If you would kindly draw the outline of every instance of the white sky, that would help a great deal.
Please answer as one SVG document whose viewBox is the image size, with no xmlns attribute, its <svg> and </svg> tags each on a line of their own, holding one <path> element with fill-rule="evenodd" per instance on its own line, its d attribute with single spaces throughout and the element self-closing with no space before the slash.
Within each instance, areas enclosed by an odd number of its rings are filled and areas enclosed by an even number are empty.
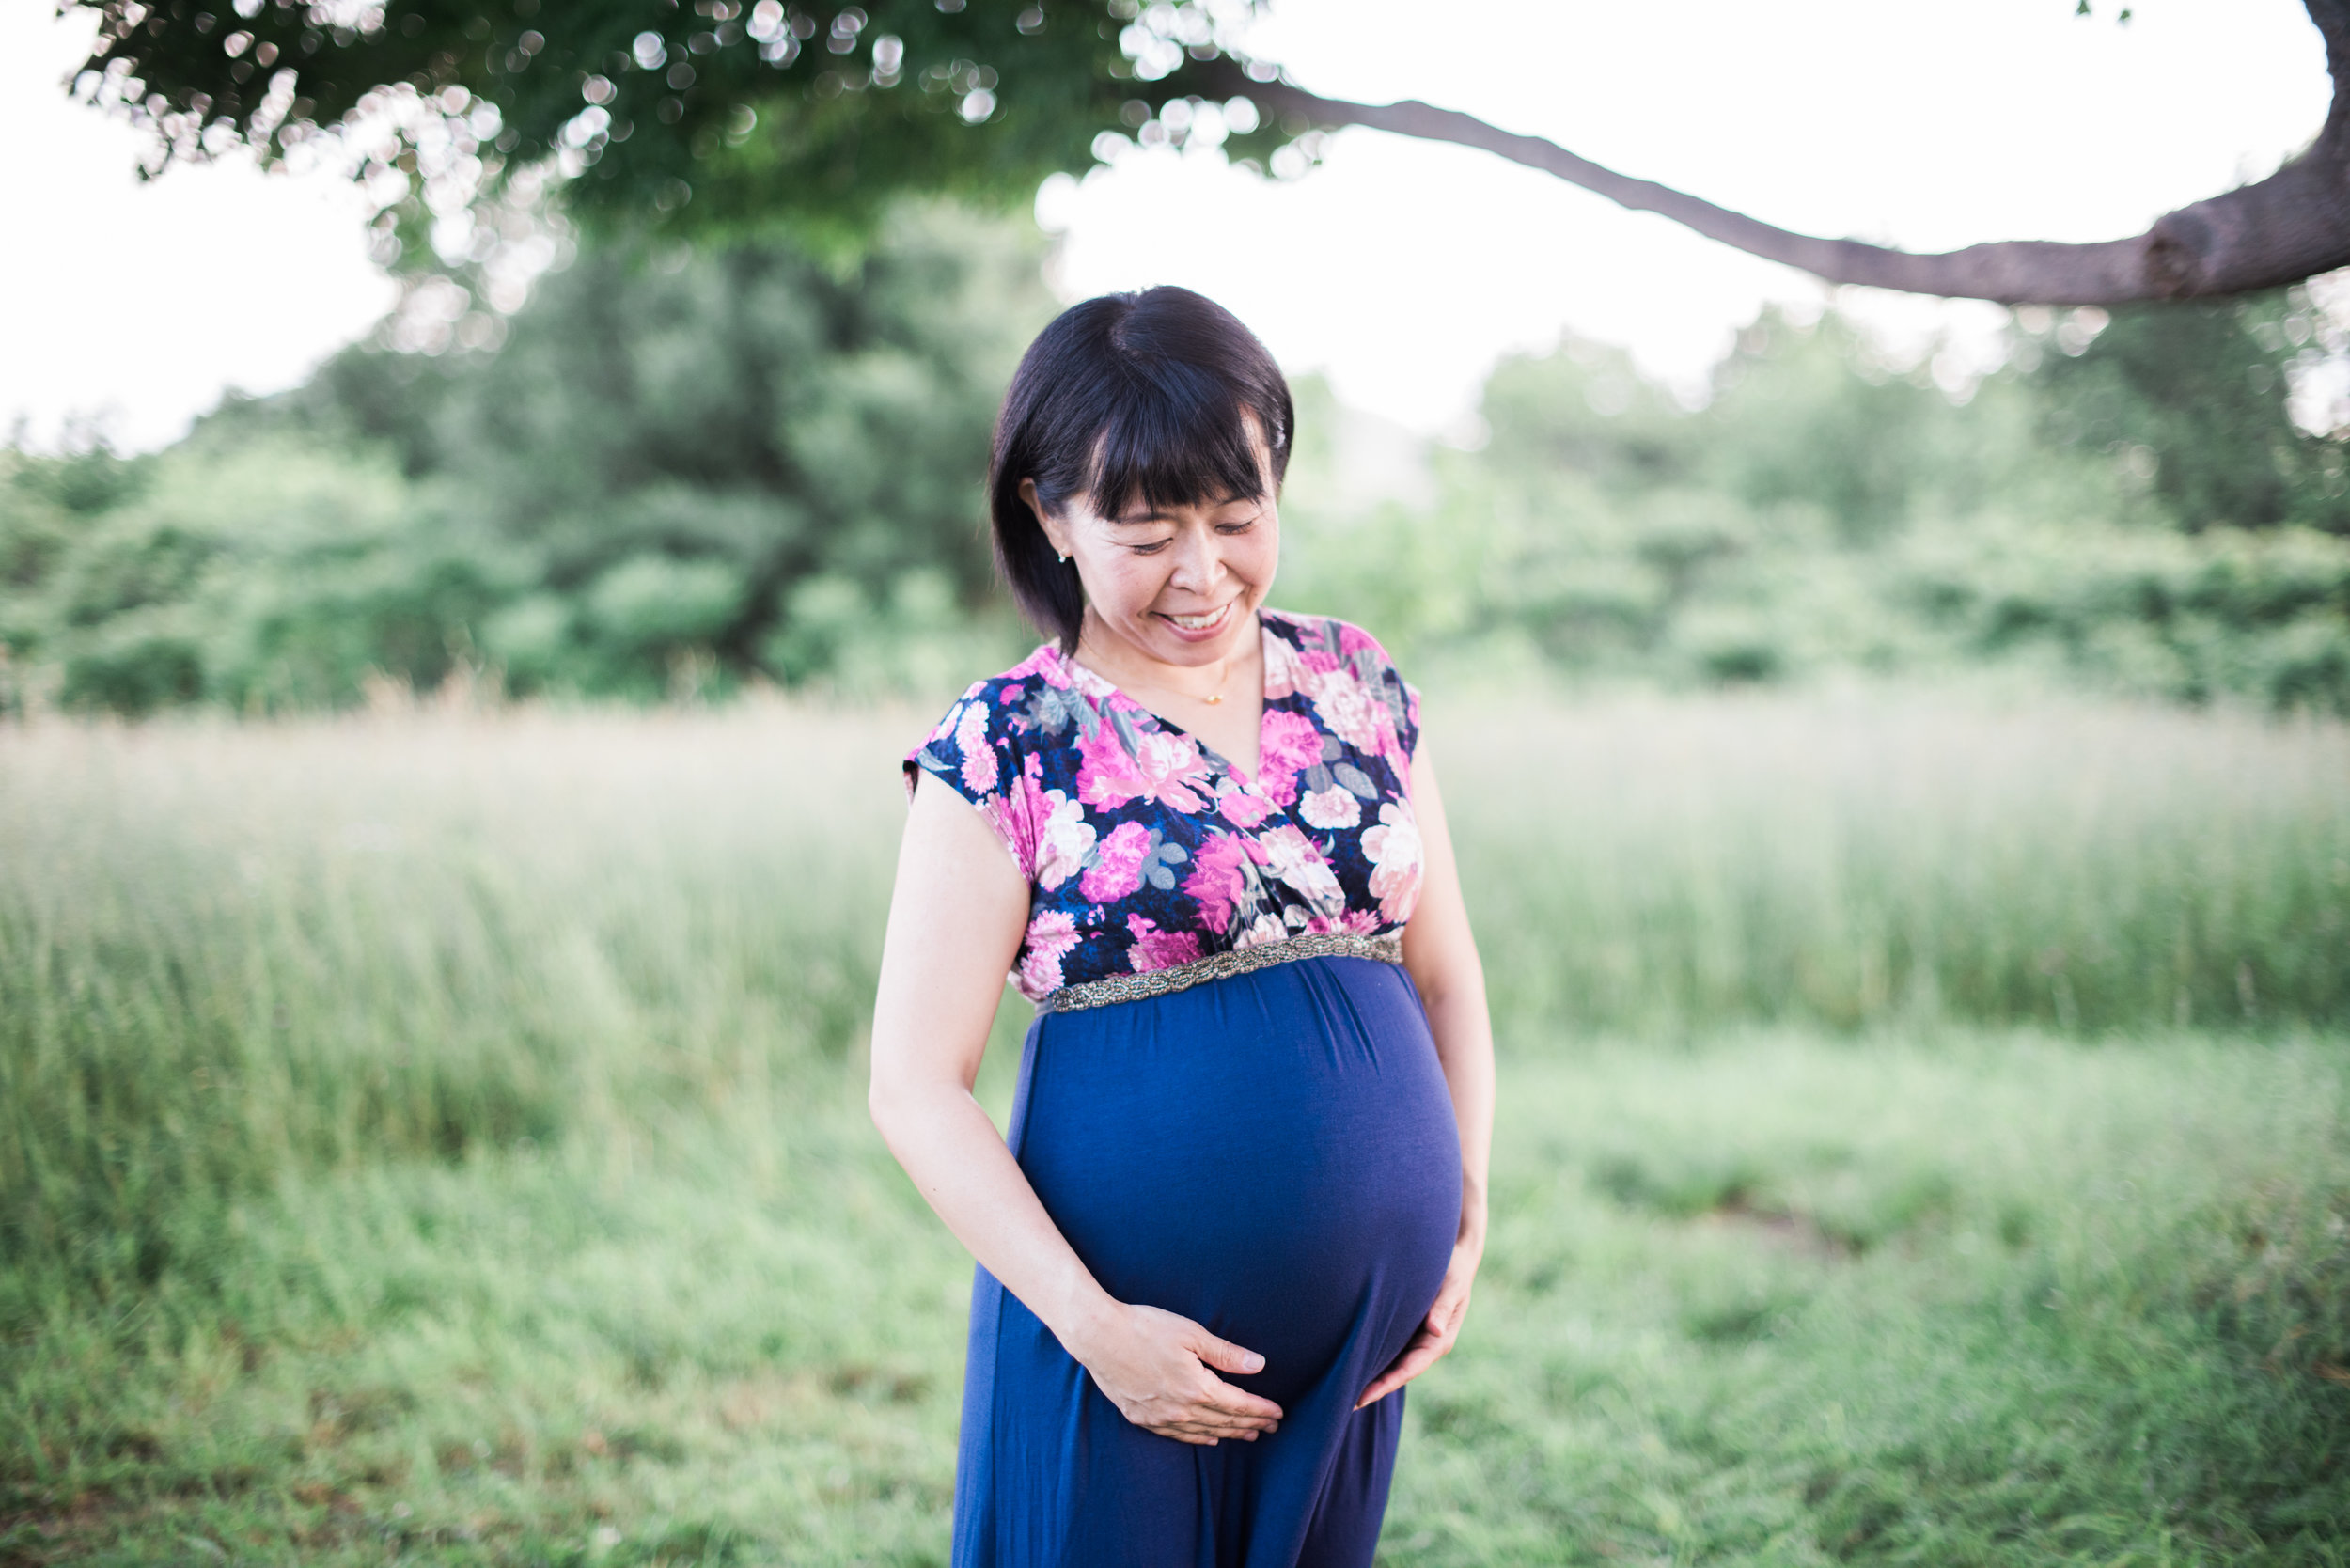
<svg viewBox="0 0 2350 1568">
<path fill-rule="evenodd" d="M 1932 249 L 1998 238 L 2102 239 L 2137 231 L 2161 212 L 2266 171 L 2315 132 L 2328 99 L 2320 40 L 2294 0 L 2141 0 L 2130 24 L 2074 18 L 2072 0 L 1681 0 L 1671 6 L 1552 0 L 1280 0 L 1258 44 L 1307 86 L 1340 97 L 1423 99 L 1554 139 L 1584 155 L 1789 227 Z M 1141 153 L 1043 202 L 1043 216 L 1068 228 L 1057 276 L 1069 295 L 1179 281 L 1218 297 L 1256 328 L 1292 370 L 1324 369 L 1344 400 L 1427 432 L 1458 428 L 1497 355 L 1549 344 L 1562 328 L 1628 346 L 1650 370 L 1688 386 L 1765 300 L 1818 304 L 1819 284 L 1487 155 L 1356 131 L 1339 136 L 1324 167 L 1298 183 L 1258 182 L 1201 155 Z M 14 0 L 0 18 L 0 425 L 24 415 L 38 442 L 71 415 L 100 415 L 119 444 L 145 448 L 172 439 L 227 385 L 262 392 L 290 385 L 388 307 L 393 290 L 365 259 L 361 203 L 332 177 L 268 177 L 235 164 L 135 180 L 133 133 L 61 97 L 87 24 L 52 21 L 47 6 Z M 1939 331 L 1979 346 L 1998 315 L 1990 306 L 1847 296 L 1889 338 L 1914 348 Z"/>
</svg>

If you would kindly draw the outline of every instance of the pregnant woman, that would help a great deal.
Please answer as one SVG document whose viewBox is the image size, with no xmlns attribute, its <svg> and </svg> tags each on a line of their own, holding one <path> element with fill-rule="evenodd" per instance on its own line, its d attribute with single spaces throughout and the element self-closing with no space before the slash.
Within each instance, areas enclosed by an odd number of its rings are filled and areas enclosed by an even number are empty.
<svg viewBox="0 0 2350 1568">
<path fill-rule="evenodd" d="M 1193 292 L 1166 288 L 1074 306 L 1031 345 L 1009 391 L 996 431 L 990 491 L 997 563 L 1023 609 L 1057 640 L 966 692 L 905 763 L 911 805 L 889 918 L 872 1034 L 872 1114 L 894 1153 L 979 1265 L 973 1295 L 952 1543 L 957 1568 L 1337 1568 L 1371 1562 L 1397 1451 L 1404 1386 L 1452 1347 L 1482 1251 L 1494 1069 L 1483 986 L 1413 693 L 1372 638 L 1347 623 L 1265 609 L 1279 551 L 1277 494 L 1292 439 L 1291 394 L 1263 347 L 1230 314 Z M 1006 972 L 1036 1007 L 1007 1140 L 970 1095 Z"/>
</svg>

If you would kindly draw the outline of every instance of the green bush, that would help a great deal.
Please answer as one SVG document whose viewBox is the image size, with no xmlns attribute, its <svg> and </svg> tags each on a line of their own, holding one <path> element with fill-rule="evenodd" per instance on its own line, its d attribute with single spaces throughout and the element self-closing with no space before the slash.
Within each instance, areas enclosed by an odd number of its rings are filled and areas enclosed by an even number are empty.
<svg viewBox="0 0 2350 1568">
<path fill-rule="evenodd" d="M 269 709 L 348 706 L 378 677 L 431 687 L 460 667 L 494 666 L 510 690 L 653 698 L 766 678 L 870 688 L 923 682 L 938 645 L 999 647 L 1007 616 L 993 594 L 979 492 L 995 405 L 1021 347 L 1049 313 L 1033 229 L 934 207 L 901 211 L 859 257 L 818 259 L 775 243 L 711 252 L 599 250 L 546 280 L 499 353 L 431 360 L 364 348 L 341 354 L 295 393 L 225 406 L 187 441 L 151 459 L 5 457 L 0 481 L 0 631 L 11 694 L 133 713 L 195 700 Z"/>
<path fill-rule="evenodd" d="M 285 397 L 227 406 L 186 443 L 149 459 L 8 457 L 0 491 L 0 698 L 140 713 L 196 700 L 268 710 L 350 704 L 379 676 L 424 686 L 486 664 L 510 691 L 648 698 L 722 694 L 760 679 L 863 694 L 929 688 L 949 671 L 1016 655 L 1026 640 L 992 577 L 979 487 L 995 403 L 1021 345 L 1050 311 L 1026 229 L 932 207 L 901 211 L 867 251 L 842 263 L 772 244 L 714 252 L 594 250 L 545 284 L 499 353 L 435 360 L 355 349 Z M 1343 411 L 1317 379 L 1302 378 L 1279 604 L 1365 622 L 1415 668 L 1709 687 L 1981 669 L 2161 700 L 2350 713 L 2350 552 L 2342 443 L 2292 427 L 2287 396 L 2322 318 L 2293 296 L 2217 306 L 2017 327 L 2013 364 L 1954 400 L 1921 368 L 1897 374 L 1850 322 L 1764 313 L 1718 368 L 1707 405 L 1685 408 L 1616 351 L 1579 342 L 1498 365 L 1484 389 L 1482 447 L 1435 450 Z"/>
<path fill-rule="evenodd" d="M 2201 477 L 2171 487 L 2149 481 L 2170 460 L 2123 434 L 2183 443 L 2193 422 L 2137 408 L 2121 360 L 2164 339 L 2154 318 L 2129 317 L 2075 355 L 2019 335 L 2017 362 L 1953 402 L 1920 374 L 1889 375 L 1864 337 L 1832 315 L 1809 327 L 1767 312 L 1717 370 L 1711 403 L 1692 412 L 1641 379 L 1623 353 L 1578 342 L 1497 367 L 1484 390 L 1482 447 L 1432 453 L 1428 496 L 1366 503 L 1352 494 L 1337 442 L 1302 440 L 1287 511 L 1293 541 L 1281 592 L 1301 606 L 1362 619 L 1413 663 L 1706 686 L 1766 683 L 1853 671 L 1934 675 L 2002 667 L 2053 683 L 2183 702 L 2242 701 L 2275 711 L 2350 712 L 2350 536 L 2304 525 L 2338 521 L 2326 489 L 2339 443 L 2296 432 L 2275 451 L 2241 449 L 2242 496 L 2297 497 L 2304 522 L 2233 527 L 2191 508 L 2215 505 L 2223 453 L 2215 445 L 2177 458 Z M 2257 344 L 2251 326 L 2215 331 L 2203 313 L 2186 321 L 2164 366 Z M 2282 370 L 2258 389 L 2229 393 L 2244 420 L 2285 423 Z M 1302 419 L 1344 420 L 1324 388 L 1308 383 Z M 2268 301 L 2235 306 L 2258 327 Z M 2249 388 L 2231 356 L 2219 369 Z"/>
</svg>

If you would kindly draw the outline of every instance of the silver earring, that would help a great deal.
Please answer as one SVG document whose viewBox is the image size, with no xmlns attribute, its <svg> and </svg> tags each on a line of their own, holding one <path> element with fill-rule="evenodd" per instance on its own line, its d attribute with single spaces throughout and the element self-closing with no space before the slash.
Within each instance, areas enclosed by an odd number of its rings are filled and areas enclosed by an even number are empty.
<svg viewBox="0 0 2350 1568">
<path fill-rule="evenodd" d="M 1062 564 L 1067 564 L 1070 558 L 1067 555 L 1063 554 L 1058 556 L 1058 562 Z"/>
</svg>

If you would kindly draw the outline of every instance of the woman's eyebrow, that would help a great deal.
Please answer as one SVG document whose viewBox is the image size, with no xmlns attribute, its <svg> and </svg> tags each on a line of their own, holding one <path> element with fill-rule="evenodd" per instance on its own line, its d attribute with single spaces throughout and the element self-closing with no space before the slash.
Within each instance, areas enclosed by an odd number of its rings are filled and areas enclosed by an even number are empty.
<svg viewBox="0 0 2350 1568">
<path fill-rule="evenodd" d="M 1137 511 L 1130 511 L 1107 517 L 1105 520 L 1115 525 L 1136 525 L 1148 523 L 1176 521 L 1168 512 L 1155 510 Z M 1263 499 L 1262 495 L 1242 495 L 1236 494 L 1203 503 L 1212 509 L 1245 503 L 1261 503 Z"/>
</svg>

